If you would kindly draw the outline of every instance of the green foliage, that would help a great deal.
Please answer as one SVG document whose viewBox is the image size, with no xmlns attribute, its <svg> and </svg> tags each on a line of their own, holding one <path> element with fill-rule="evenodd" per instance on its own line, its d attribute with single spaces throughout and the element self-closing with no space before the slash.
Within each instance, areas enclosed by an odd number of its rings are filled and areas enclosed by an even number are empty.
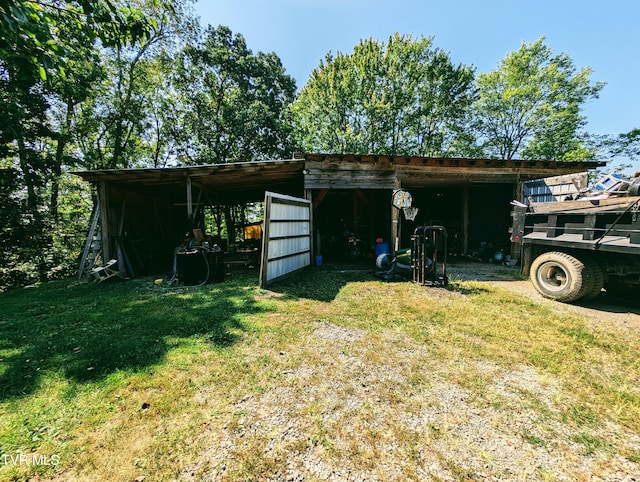
<svg viewBox="0 0 640 482">
<path fill-rule="evenodd" d="M 203 40 L 186 45 L 177 61 L 174 87 L 180 97 L 176 105 L 181 109 L 178 124 L 181 128 L 180 139 L 183 162 L 203 164 L 253 160 L 283 156 L 289 149 L 288 141 L 289 131 L 284 115 L 285 109 L 293 100 L 296 88 L 294 79 L 286 75 L 279 58 L 273 53 L 254 53 L 247 47 L 244 37 L 239 34 L 233 35 L 229 28 L 221 26 L 217 28 L 209 27 L 203 34 Z"/>
<path fill-rule="evenodd" d="M 291 109 L 298 145 L 302 150 L 361 154 L 461 155 L 469 152 L 471 148 L 466 135 L 468 109 L 474 97 L 472 68 L 465 66 L 454 66 L 446 53 L 433 47 L 431 38 L 413 38 L 396 34 L 385 43 L 372 39 L 361 41 L 351 54 L 328 55 L 313 72 L 310 80 Z"/>
<path fill-rule="evenodd" d="M 156 26 L 153 19 L 149 18 L 139 10 L 128 5 L 120 5 L 118 1 L 106 0 L 66 0 L 58 2 L 20 1 L 0 0 L 0 59 L 19 59 L 23 69 L 30 71 L 30 76 L 46 80 L 48 71 L 66 74 L 66 59 L 76 53 L 74 43 L 60 42 L 59 31 L 60 25 L 93 40 L 98 39 L 105 45 L 122 45 L 136 42 L 148 36 Z M 153 0 L 156 5 L 158 0 Z"/>
<path fill-rule="evenodd" d="M 190 18 L 186 11 L 186 4 L 170 3 L 157 7 L 155 2 L 148 0 L 135 0 L 136 6 L 155 22 L 156 28 L 147 36 L 135 44 L 117 45 L 100 50 L 101 68 L 105 71 L 100 83 L 94 84 L 92 94 L 81 107 L 77 122 L 76 140 L 82 154 L 83 166 L 90 169 L 111 168 L 121 168 L 156 166 L 171 153 L 164 152 L 170 142 L 167 138 L 168 134 L 163 127 L 163 111 L 171 112 L 171 91 L 168 87 L 171 63 L 166 60 L 176 48 L 178 32 Z"/>
<path fill-rule="evenodd" d="M 81 135 L 78 112 L 86 113 L 101 85 L 106 82 L 110 72 L 105 68 L 97 47 L 122 51 L 139 42 L 145 45 L 155 39 L 166 18 L 165 13 L 174 11 L 171 3 L 164 2 L 161 9 L 156 0 L 143 0 L 123 6 L 110 0 L 88 1 L 60 2 L 0 2 L 0 116 L 4 120 L 0 132 L 0 165 L 14 176 L 11 182 L 3 181 L 3 197 L 8 201 L 6 237 L 3 241 L 4 255 L 0 261 L 0 290 L 69 275 L 74 271 L 77 260 L 78 239 L 86 230 L 86 215 L 92 203 L 78 205 L 70 217 L 60 211 L 68 210 L 72 192 L 80 191 L 86 195 L 86 186 L 71 185 L 64 175 L 67 170 L 82 164 L 88 159 L 82 155 L 82 145 L 75 142 Z"/>
<path fill-rule="evenodd" d="M 587 148 L 580 132 L 587 121 L 579 110 L 586 100 L 597 97 L 604 84 L 590 82 L 591 69 L 587 67 L 578 71 L 567 54 L 554 54 L 542 38 L 531 44 L 524 43 L 519 50 L 511 53 L 500 63 L 498 69 L 486 74 L 479 74 L 477 80 L 479 98 L 475 105 L 475 115 L 478 121 L 478 133 L 484 149 L 489 156 L 502 159 L 523 158 L 573 161 L 586 159 L 593 155 L 593 151 Z"/>
<path fill-rule="evenodd" d="M 599 147 L 602 151 L 603 155 L 618 158 L 624 158 L 633 163 L 637 163 L 640 158 L 640 129 L 635 128 L 628 132 L 620 134 L 616 137 L 610 136 L 600 140 Z M 631 168 L 632 164 L 624 164 L 622 168 Z"/>
<path fill-rule="evenodd" d="M 3 228 L 0 232 L 0 291 L 31 284 L 69 277 L 76 273 L 92 206 L 91 192 L 87 190 L 87 186 L 75 176 L 67 174 L 61 176 L 58 186 L 61 193 L 58 217 L 56 221 L 42 212 L 30 209 L 21 191 L 21 181 L 18 171 L 11 169 L 0 169 L 0 224 Z M 45 190 L 45 195 L 50 193 Z"/>
</svg>

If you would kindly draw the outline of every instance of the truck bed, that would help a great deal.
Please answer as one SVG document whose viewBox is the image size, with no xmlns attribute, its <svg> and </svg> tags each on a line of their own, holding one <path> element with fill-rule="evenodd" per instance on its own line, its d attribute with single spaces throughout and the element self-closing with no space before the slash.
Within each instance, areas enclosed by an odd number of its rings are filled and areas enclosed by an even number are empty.
<svg viewBox="0 0 640 482">
<path fill-rule="evenodd" d="M 621 198 L 592 199 L 558 202 L 533 203 L 528 211 L 523 208 L 517 208 L 514 212 L 514 231 L 511 239 L 525 244 L 532 244 L 619 253 L 640 254 L 640 197 L 619 197 Z"/>
<path fill-rule="evenodd" d="M 572 201 L 543 202 L 533 203 L 530 206 L 531 213 L 538 214 L 562 213 L 569 214 L 579 213 L 583 214 L 602 213 L 618 213 L 623 211 L 633 202 L 640 200 L 640 197 L 614 197 L 616 198 L 596 196 L 594 197 L 587 197 Z"/>
<path fill-rule="evenodd" d="M 553 237 L 548 237 L 545 232 L 533 232 L 523 236 L 523 243 L 580 249 L 586 249 L 596 251 L 635 254 L 640 254 L 640 243 L 632 243 L 629 236 L 610 235 L 594 240 L 585 240 L 582 234 L 563 234 Z"/>
</svg>

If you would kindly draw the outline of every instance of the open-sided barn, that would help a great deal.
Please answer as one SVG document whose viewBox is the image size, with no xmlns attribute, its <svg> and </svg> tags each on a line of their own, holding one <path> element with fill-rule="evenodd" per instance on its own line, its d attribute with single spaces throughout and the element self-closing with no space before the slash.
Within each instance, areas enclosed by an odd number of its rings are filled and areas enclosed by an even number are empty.
<svg viewBox="0 0 640 482">
<path fill-rule="evenodd" d="M 291 159 L 155 169 L 126 169 L 83 171 L 75 173 L 97 186 L 99 213 L 96 217 L 101 230 L 103 259 L 118 259 L 120 270 L 131 276 L 160 273 L 171 268 L 176 246 L 182 244 L 185 233 L 203 227 L 202 217 L 206 206 L 233 205 L 263 201 L 267 191 L 307 200 L 312 208 L 309 249 L 305 252 L 312 261 L 314 253 L 330 258 L 338 255 L 336 245 L 345 229 L 358 234 L 367 248 L 382 238 L 392 250 L 406 246 L 409 236 L 417 225 L 434 224 L 445 226 L 449 236 L 449 250 L 452 254 L 465 255 L 487 249 L 509 249 L 510 201 L 523 198 L 523 186 L 526 181 L 553 176 L 568 175 L 568 185 L 585 185 L 587 169 L 605 166 L 600 162 L 569 162 L 372 155 L 302 154 Z M 392 194 L 400 189 L 404 196 L 402 201 L 417 209 L 415 219 L 392 204 Z"/>
</svg>

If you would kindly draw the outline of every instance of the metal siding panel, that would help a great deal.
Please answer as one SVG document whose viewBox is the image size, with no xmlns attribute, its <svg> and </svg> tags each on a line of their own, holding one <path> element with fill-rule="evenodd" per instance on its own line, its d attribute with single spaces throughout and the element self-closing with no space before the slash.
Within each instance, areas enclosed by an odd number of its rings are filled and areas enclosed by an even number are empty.
<svg viewBox="0 0 640 482">
<path fill-rule="evenodd" d="M 575 194 L 579 192 L 578 186 L 583 187 L 587 187 L 587 172 L 556 176 L 522 182 L 525 199 L 529 197 L 535 202 L 542 202 L 563 201 L 566 196 L 570 194 Z"/>
<path fill-rule="evenodd" d="M 298 206 L 287 204 L 276 203 L 273 204 L 273 209 L 271 219 L 272 221 L 281 220 L 309 220 L 310 215 L 309 211 L 308 206 Z"/>
<path fill-rule="evenodd" d="M 275 260 L 269 262 L 267 277 L 267 281 L 270 281 L 310 265 L 309 256 L 305 253 L 286 258 Z"/>
<path fill-rule="evenodd" d="M 269 253 L 269 259 L 271 260 L 288 256 L 295 255 L 301 253 L 310 251 L 310 241 L 308 237 L 301 238 L 272 239 Z"/>
<path fill-rule="evenodd" d="M 311 204 L 308 200 L 266 192 L 265 201 L 265 239 L 262 262 L 265 275 L 261 277 L 261 283 L 265 284 L 287 274 L 310 265 L 311 241 Z"/>
<path fill-rule="evenodd" d="M 271 224 L 270 239 L 292 236 L 310 235 L 310 230 L 309 221 L 292 222 L 276 221 L 272 221 Z"/>
</svg>

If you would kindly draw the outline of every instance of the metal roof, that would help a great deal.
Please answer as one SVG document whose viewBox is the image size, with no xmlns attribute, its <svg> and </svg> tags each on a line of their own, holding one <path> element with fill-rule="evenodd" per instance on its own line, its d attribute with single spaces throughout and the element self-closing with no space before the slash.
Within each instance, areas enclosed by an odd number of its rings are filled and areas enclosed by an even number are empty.
<svg viewBox="0 0 640 482">
<path fill-rule="evenodd" d="M 300 196 L 304 188 L 318 188 L 314 175 L 306 166 L 321 166 L 324 177 L 331 177 L 333 171 L 360 170 L 395 176 L 423 184 L 454 179 L 477 180 L 477 182 L 489 182 L 493 179 L 508 182 L 582 171 L 605 166 L 604 162 L 597 161 L 581 162 L 569 162 L 534 160 L 510 160 L 405 156 L 322 154 L 306 154 L 287 159 L 162 168 L 142 168 L 77 171 L 73 173 L 90 182 L 107 182 L 112 186 L 159 195 L 182 197 L 187 177 L 197 187 L 217 198 L 233 199 L 239 202 L 261 200 L 266 189 Z M 388 182 L 384 181 L 379 187 L 385 187 Z M 362 187 L 356 183 L 348 187 Z M 358 178 L 353 176 L 352 183 Z"/>
<path fill-rule="evenodd" d="M 305 161 L 298 159 L 258 161 L 222 164 L 162 168 L 114 169 L 72 172 L 90 182 L 107 182 L 112 186 L 127 190 L 135 190 L 143 193 L 182 197 L 187 179 L 191 180 L 192 185 L 210 193 L 218 199 L 223 198 L 231 202 L 245 202 L 263 200 L 265 190 L 279 189 L 286 192 L 294 191 L 299 195 L 303 184 L 302 172 Z"/>
</svg>

